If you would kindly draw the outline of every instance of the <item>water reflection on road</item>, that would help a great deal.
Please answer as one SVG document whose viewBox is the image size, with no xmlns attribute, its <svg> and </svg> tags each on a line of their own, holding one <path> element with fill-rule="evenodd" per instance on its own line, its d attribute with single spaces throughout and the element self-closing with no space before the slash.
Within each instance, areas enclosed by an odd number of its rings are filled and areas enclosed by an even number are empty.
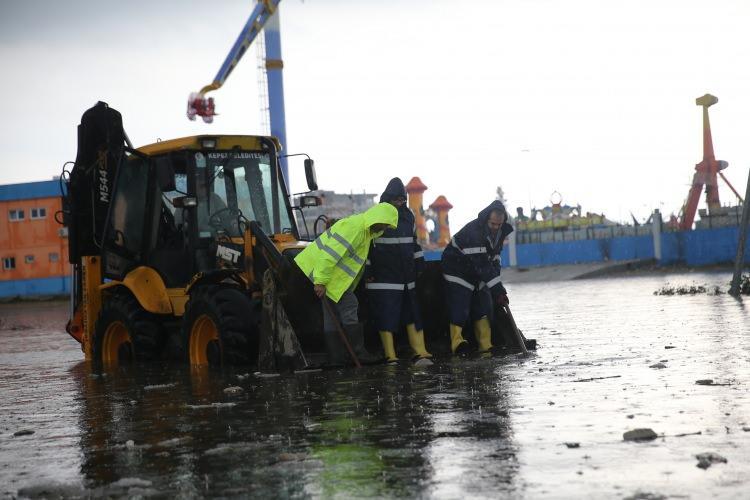
<svg viewBox="0 0 750 500">
<path fill-rule="evenodd" d="M 222 373 L 158 366 L 92 374 L 75 342 L 62 332 L 65 304 L 0 305 L 0 480 L 3 495 L 38 496 L 50 491 L 63 496 L 96 495 L 327 497 L 537 498 L 626 497 L 636 494 L 741 497 L 746 490 L 750 459 L 750 332 L 747 309 L 727 295 L 653 296 L 665 282 L 726 285 L 727 275 L 685 275 L 520 285 L 510 289 L 515 317 L 528 336 L 539 339 L 541 350 L 529 359 L 507 358 L 465 361 L 442 360 L 433 367 L 383 366 L 262 379 L 246 373 Z M 623 442 L 622 433 L 638 427 L 649 427 L 666 436 L 647 443 Z M 713 450 L 729 460 L 705 470 L 697 469 L 694 454 Z M 722 386 L 696 386 L 696 379 L 712 379 Z"/>
</svg>

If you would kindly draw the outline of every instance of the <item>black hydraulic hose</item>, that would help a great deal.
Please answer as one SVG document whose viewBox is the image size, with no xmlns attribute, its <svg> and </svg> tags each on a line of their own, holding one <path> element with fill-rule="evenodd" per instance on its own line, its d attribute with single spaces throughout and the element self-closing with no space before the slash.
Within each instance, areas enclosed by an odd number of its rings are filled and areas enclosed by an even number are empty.
<svg viewBox="0 0 750 500">
<path fill-rule="evenodd" d="M 321 214 L 315 221 L 313 227 L 313 232 L 316 239 L 320 234 L 321 234 L 327 229 L 329 221 L 328 217 L 324 214 Z M 321 221 L 324 225 L 323 232 L 322 230 L 319 234 L 318 230 L 318 225 Z"/>
</svg>

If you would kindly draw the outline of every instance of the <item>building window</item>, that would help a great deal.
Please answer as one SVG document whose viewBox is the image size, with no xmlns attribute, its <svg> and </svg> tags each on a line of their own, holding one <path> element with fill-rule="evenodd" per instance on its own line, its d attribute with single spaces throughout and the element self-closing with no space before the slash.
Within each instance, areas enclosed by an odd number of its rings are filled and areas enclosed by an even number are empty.
<svg viewBox="0 0 750 500">
<path fill-rule="evenodd" d="M 14 210 L 9 210 L 9 220 L 12 221 L 19 221 L 24 220 L 25 216 L 24 210 L 20 209 L 16 209 Z"/>
<path fill-rule="evenodd" d="M 32 264 L 35 260 L 35 259 L 34 255 L 26 255 L 25 258 L 25 263 L 28 264 Z"/>
<path fill-rule="evenodd" d="M 41 219 L 46 218 L 46 208 L 32 208 L 31 211 L 31 219 Z"/>
<path fill-rule="evenodd" d="M 6 270 L 10 270 L 15 269 L 15 258 L 13 257 L 7 257 L 3 258 L 3 269 Z"/>
<path fill-rule="evenodd" d="M 52 262 L 58 262 L 59 260 L 59 254 L 55 252 L 51 253 L 49 253 L 49 261 Z"/>
</svg>

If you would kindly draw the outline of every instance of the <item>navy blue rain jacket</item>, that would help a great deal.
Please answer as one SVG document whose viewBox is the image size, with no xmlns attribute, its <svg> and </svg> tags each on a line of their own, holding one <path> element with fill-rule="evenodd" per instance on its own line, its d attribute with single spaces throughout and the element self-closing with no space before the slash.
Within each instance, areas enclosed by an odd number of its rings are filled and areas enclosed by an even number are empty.
<svg viewBox="0 0 750 500">
<path fill-rule="evenodd" d="M 447 281 L 473 290 L 488 286 L 494 298 L 499 294 L 507 293 L 500 280 L 501 268 L 500 255 L 505 238 L 513 231 L 512 226 L 505 221 L 501 227 L 495 239 L 491 237 L 487 224 L 490 213 L 494 210 L 505 211 L 505 207 L 499 200 L 495 200 L 478 214 L 477 218 L 467 224 L 457 233 L 453 237 L 442 253 L 441 262 L 444 276 Z"/>
<path fill-rule="evenodd" d="M 417 276 L 423 268 L 424 258 L 421 246 L 417 243 L 415 235 L 415 219 L 413 213 L 405 204 L 398 209 L 398 224 L 396 228 L 385 230 L 381 236 L 373 241 L 369 253 L 367 275 L 372 281 L 367 284 L 368 289 L 397 289 L 396 286 L 387 287 L 387 285 L 402 285 L 398 289 L 403 290 L 406 284 L 408 289 L 413 289 Z M 406 192 L 402 181 L 398 178 L 394 178 L 389 183 L 385 191 L 381 196 L 380 202 L 388 202 L 400 196 L 406 197 Z"/>
</svg>

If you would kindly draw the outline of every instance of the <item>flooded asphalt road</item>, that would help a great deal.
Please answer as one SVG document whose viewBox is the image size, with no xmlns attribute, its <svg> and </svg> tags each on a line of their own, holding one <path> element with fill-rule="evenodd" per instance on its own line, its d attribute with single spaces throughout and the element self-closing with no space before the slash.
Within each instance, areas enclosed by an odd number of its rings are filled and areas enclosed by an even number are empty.
<svg viewBox="0 0 750 500">
<path fill-rule="evenodd" d="M 541 348 L 528 359 L 511 357 L 466 361 L 441 360 L 430 368 L 380 366 L 265 379 L 242 373 L 224 374 L 154 366 L 143 369 L 123 369 L 101 376 L 91 374 L 78 345 L 63 330 L 68 305 L 60 303 L 0 304 L 0 494 L 5 497 L 254 497 L 273 498 L 342 497 L 515 498 L 750 498 L 750 301 L 740 302 L 725 294 L 653 295 L 662 286 L 700 284 L 727 290 L 730 274 L 690 274 L 509 285 L 514 316 L 527 336 L 538 340 Z M 649 442 L 624 442 L 623 432 L 648 427 L 661 436 Z M 701 470 L 695 455 L 710 451 L 728 460 Z M 699 379 L 711 379 L 715 385 L 696 385 Z"/>
</svg>

